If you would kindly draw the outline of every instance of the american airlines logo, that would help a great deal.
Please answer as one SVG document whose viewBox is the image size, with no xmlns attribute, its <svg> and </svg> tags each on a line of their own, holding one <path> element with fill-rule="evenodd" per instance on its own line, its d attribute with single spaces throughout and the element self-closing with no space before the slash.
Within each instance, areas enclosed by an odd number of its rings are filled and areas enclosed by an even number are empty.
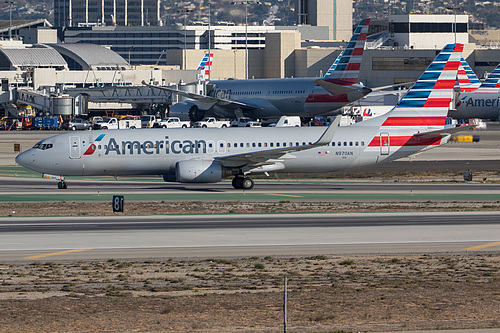
<svg viewBox="0 0 500 333">
<path fill-rule="evenodd" d="M 500 97 L 490 99 L 476 98 L 469 97 L 469 99 L 466 95 L 462 100 L 463 104 L 467 107 L 500 107 Z"/>
<path fill-rule="evenodd" d="M 142 142 L 137 140 L 133 141 L 123 141 L 119 142 L 114 138 L 111 137 L 105 147 L 105 155 L 109 155 L 113 154 L 120 155 L 136 155 L 144 154 L 149 155 L 166 153 L 164 154 L 190 154 L 207 153 L 207 142 L 203 140 L 176 140 L 170 141 L 168 136 L 165 136 L 165 140 L 147 140 Z M 213 142 L 208 145 L 214 145 Z"/>
</svg>

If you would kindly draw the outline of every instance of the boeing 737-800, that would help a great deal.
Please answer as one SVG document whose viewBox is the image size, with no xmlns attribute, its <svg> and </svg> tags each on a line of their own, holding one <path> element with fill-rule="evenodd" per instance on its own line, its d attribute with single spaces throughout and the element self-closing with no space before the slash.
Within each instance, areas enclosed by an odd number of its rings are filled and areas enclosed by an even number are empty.
<svg viewBox="0 0 500 333">
<path fill-rule="evenodd" d="M 175 104 L 170 110 L 170 116 L 188 117 L 193 121 L 198 121 L 207 116 L 227 118 L 233 118 L 245 116 L 255 119 L 279 118 L 284 115 L 291 116 L 312 117 L 336 110 L 347 104 L 357 100 L 368 94 L 372 90 L 357 83 L 359 71 L 369 26 L 370 19 L 364 19 L 357 27 L 352 37 L 334 69 L 325 78 L 290 78 L 268 79 L 232 80 L 211 80 L 206 84 L 207 95 L 187 92 L 167 87 L 157 86 L 153 87 L 190 98 L 191 100 Z"/>
<path fill-rule="evenodd" d="M 303 173 L 324 173 L 352 167 L 377 164 L 412 155 L 448 142 L 452 133 L 462 129 L 445 127 L 446 116 L 452 102 L 453 92 L 463 44 L 451 44 L 446 46 L 394 109 L 382 116 L 344 127 L 338 127 L 339 117 L 326 129 L 320 127 L 276 128 L 238 128 L 218 129 L 214 128 L 109 130 L 62 134 L 42 140 L 32 148 L 18 155 L 16 162 L 28 168 L 60 179 L 59 187 L 65 189 L 64 176 L 131 175 L 163 175 L 164 180 L 188 183 L 202 183 L 218 182 L 225 177 L 234 176 L 232 186 L 238 189 L 251 189 L 255 185 L 249 174 L 272 172 Z"/>
</svg>

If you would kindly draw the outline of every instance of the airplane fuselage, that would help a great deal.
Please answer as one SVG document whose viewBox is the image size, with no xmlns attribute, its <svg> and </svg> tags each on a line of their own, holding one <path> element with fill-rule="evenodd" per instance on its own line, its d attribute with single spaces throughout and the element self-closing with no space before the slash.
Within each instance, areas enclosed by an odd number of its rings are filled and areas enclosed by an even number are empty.
<svg viewBox="0 0 500 333">
<path fill-rule="evenodd" d="M 254 118 L 276 118 L 285 115 L 294 116 L 311 117 L 337 110 L 348 103 L 364 96 L 361 92 L 353 89 L 349 94 L 332 95 L 326 90 L 314 82 L 315 78 L 288 78 L 284 79 L 265 79 L 243 80 L 232 80 L 210 81 L 209 88 L 207 92 L 211 97 L 222 98 L 245 103 L 257 107 L 253 110 L 242 110 Z M 212 115 L 220 117 L 234 117 L 234 110 L 218 105 L 214 105 L 205 112 Z"/>
<path fill-rule="evenodd" d="M 163 175 L 174 181 L 179 161 L 205 161 L 209 163 L 218 163 L 216 159 L 228 156 L 277 149 L 286 147 L 312 145 L 325 131 L 325 127 L 305 127 L 303 128 L 252 128 L 204 129 L 145 129 L 94 131 L 62 134 L 41 141 L 38 145 L 44 145 L 42 149 L 36 146 L 20 155 L 18 162 L 36 171 L 49 174 L 69 176 L 126 175 Z M 386 162 L 424 150 L 429 143 L 424 141 L 395 148 L 391 146 L 391 135 L 387 133 L 380 133 L 379 124 L 375 126 L 360 126 L 358 131 L 352 126 L 338 128 L 331 143 L 325 146 L 302 151 L 292 152 L 279 158 L 272 166 L 252 169 L 250 173 L 260 173 L 268 171 L 280 171 L 293 173 L 302 172 L 308 173 L 329 172 L 353 167 Z M 232 170 L 237 170 L 242 166 L 236 161 L 225 163 L 223 175 L 230 175 Z M 401 140 L 395 132 L 392 140 Z M 439 140 L 430 144 L 435 146 L 441 144 Z"/>
<path fill-rule="evenodd" d="M 477 92 L 477 91 L 461 93 L 459 100 L 460 102 L 457 109 L 449 112 L 449 116 L 458 119 L 466 119 L 475 118 L 496 120 L 500 120 L 500 90 L 489 92 Z"/>
</svg>

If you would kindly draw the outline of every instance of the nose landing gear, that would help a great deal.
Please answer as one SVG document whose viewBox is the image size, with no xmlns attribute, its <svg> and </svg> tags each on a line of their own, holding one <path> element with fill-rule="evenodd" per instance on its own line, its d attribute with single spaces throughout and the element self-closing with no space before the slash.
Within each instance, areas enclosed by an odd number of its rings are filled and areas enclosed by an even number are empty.
<svg viewBox="0 0 500 333">
<path fill-rule="evenodd" d="M 67 189 L 67 183 L 64 181 L 59 181 L 58 184 L 58 189 Z"/>
<path fill-rule="evenodd" d="M 238 189 L 250 190 L 251 189 L 254 187 L 254 181 L 250 178 L 238 175 L 232 180 L 232 184 L 233 188 Z"/>
</svg>

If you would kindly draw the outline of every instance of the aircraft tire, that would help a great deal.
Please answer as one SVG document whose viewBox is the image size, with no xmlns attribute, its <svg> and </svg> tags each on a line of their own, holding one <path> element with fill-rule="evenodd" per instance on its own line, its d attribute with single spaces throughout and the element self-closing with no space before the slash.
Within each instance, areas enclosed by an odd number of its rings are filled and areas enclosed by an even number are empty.
<svg viewBox="0 0 500 333">
<path fill-rule="evenodd" d="M 234 189 L 240 189 L 242 188 L 241 185 L 243 177 L 240 177 L 236 176 L 232 181 L 232 185 Z"/>
<path fill-rule="evenodd" d="M 246 190 L 250 190 L 253 189 L 254 185 L 254 181 L 251 178 L 245 177 L 243 178 L 242 178 L 240 182 L 241 184 L 241 188 Z"/>
<path fill-rule="evenodd" d="M 67 189 L 67 185 L 66 182 L 62 181 L 61 181 L 59 182 L 58 183 L 58 189 Z"/>
</svg>

